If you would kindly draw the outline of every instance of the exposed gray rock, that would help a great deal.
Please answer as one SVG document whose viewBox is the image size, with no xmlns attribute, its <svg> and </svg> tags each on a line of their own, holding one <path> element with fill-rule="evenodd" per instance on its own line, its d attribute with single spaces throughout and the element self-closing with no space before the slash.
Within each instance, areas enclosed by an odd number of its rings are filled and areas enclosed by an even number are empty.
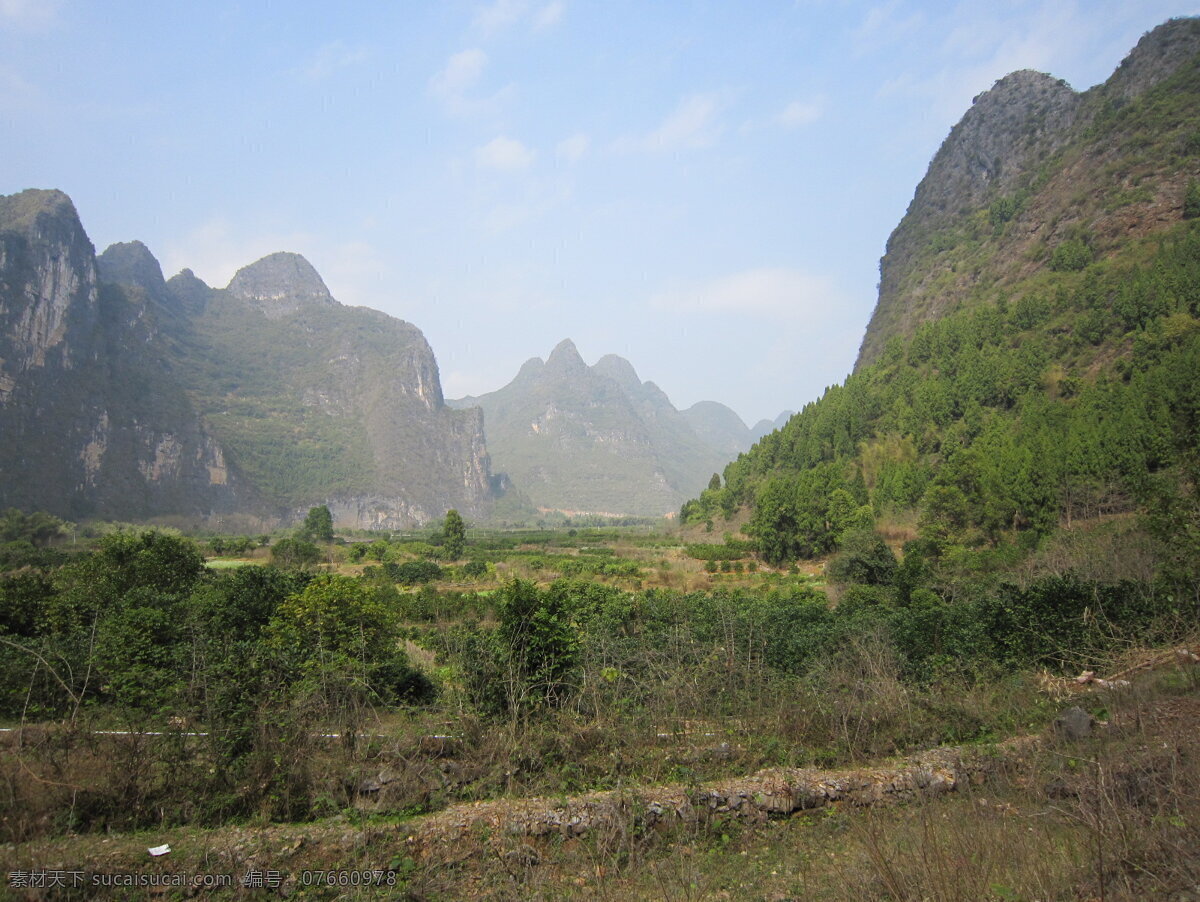
<svg viewBox="0 0 1200 902">
<path fill-rule="evenodd" d="M 1200 51 L 1200 20 L 1193 18 L 1177 18 L 1168 21 L 1146 33 L 1127 56 L 1104 86 L 1104 92 L 1108 98 L 1119 101 L 1128 101 L 1140 95 L 1173 74 Z"/>
<path fill-rule="evenodd" d="M 1051 75 L 1026 70 L 1009 74 L 978 96 L 938 149 L 904 216 L 891 235 L 880 268 L 879 298 L 859 352 L 856 368 L 875 362 L 891 336 L 910 336 L 921 323 L 941 317 L 961 303 L 982 303 L 979 288 L 1038 257 L 1037 248 L 1063 240 L 1062 228 L 1072 225 L 1079 204 L 1071 199 L 1077 194 L 1098 196 L 1112 187 L 1111 181 L 1088 183 L 1092 176 L 1117 167 L 1126 140 L 1112 114 L 1191 65 L 1200 49 L 1200 20 L 1176 18 L 1148 32 L 1106 82 L 1081 94 Z M 999 200 L 1028 205 L 1032 219 L 1004 233 L 1009 240 L 983 265 L 962 265 L 962 257 L 946 256 L 959 242 L 989 240 L 978 218 Z M 1162 227 L 1161 198 L 1140 200 L 1141 207 L 1094 207 L 1087 225 L 1100 234 L 1127 236 L 1141 228 Z M 1187 175 L 1177 171 L 1160 173 L 1176 182 L 1171 194 L 1181 196 Z M 1146 162 L 1139 157 L 1136 165 L 1143 180 Z"/>
<path fill-rule="evenodd" d="M 337 305 L 320 276 L 304 257 L 296 253 L 276 252 L 238 270 L 226 289 L 233 295 L 250 303 L 269 317 L 276 318 L 288 315 L 308 305 Z"/>
<path fill-rule="evenodd" d="M 168 292 L 159 263 L 145 245 L 140 241 L 112 244 L 96 260 L 98 275 L 101 281 L 117 285 L 140 288 L 150 298 L 161 303 L 166 300 Z"/>
<path fill-rule="evenodd" d="M 904 217 L 890 237 L 880 265 L 879 299 L 867 329 L 856 367 L 872 362 L 892 334 L 909 332 L 914 326 L 913 318 L 930 319 L 943 314 L 953 299 L 935 295 L 915 301 L 905 291 L 905 282 L 913 265 L 937 232 L 983 205 L 989 197 L 1013 190 L 1029 173 L 1033 166 L 1069 142 L 1081 98 L 1066 82 L 1043 73 L 1023 69 L 1003 77 L 989 90 L 976 97 L 971 108 L 953 128 L 931 162 Z"/>
<path fill-rule="evenodd" d="M 203 313 L 212 294 L 212 289 L 202 280 L 195 276 L 191 269 L 186 268 L 166 282 L 167 295 L 170 303 L 176 309 L 188 316 L 196 316 Z"/>
<path fill-rule="evenodd" d="M 1069 741 L 1078 741 L 1091 737 L 1095 724 L 1095 719 L 1080 707 L 1073 706 L 1062 713 L 1054 722 L 1054 730 L 1056 734 Z"/>
<path fill-rule="evenodd" d="M 452 506 L 471 518 L 485 516 L 495 495 L 479 410 L 447 410 L 433 353 L 418 328 L 375 311 L 338 305 L 315 270 L 298 254 L 274 254 L 239 271 L 227 292 L 211 289 L 187 270 L 165 283 L 159 264 L 140 241 L 112 245 L 98 260 L 68 197 L 58 191 L 29 191 L 0 199 L 0 442 L 0 506 L 39 509 L 74 519 L 96 516 L 130 519 L 172 514 L 204 518 L 237 512 L 258 525 L 300 519 L 314 504 L 329 503 L 340 525 L 396 529 L 438 518 Z M 288 494 L 264 475 L 313 466 L 314 457 L 337 464 L 329 484 L 321 484 L 322 470 Z"/>
<path fill-rule="evenodd" d="M 28 191 L 0 199 L 0 436 L 0 505 L 42 510 L 72 518 L 96 515 L 129 518 L 169 513 L 192 514 L 231 510 L 237 497 L 238 478 L 177 383 L 163 365 L 165 350 L 152 295 L 166 296 L 158 264 L 141 244 L 117 245 L 106 254 L 100 270 L 114 281 L 102 283 L 93 249 L 67 196 L 58 191 Z"/>
</svg>

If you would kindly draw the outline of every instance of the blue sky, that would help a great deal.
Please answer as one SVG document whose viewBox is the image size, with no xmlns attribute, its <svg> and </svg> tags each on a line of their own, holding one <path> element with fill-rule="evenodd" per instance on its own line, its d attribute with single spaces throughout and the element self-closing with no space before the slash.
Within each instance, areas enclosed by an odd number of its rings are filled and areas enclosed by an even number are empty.
<svg viewBox="0 0 1200 902">
<path fill-rule="evenodd" d="M 237 268 L 277 249 L 303 253 L 342 303 L 374 307 L 418 325 L 435 350 L 447 396 L 483 393 L 507 384 L 522 362 L 570 336 L 588 361 L 619 353 L 683 407 L 706 398 L 729 404 L 749 423 L 810 401 L 849 372 L 875 299 L 879 259 L 933 153 L 976 95 L 1015 68 L 1046 70 L 1082 90 L 1105 79 L 1144 32 L 1171 16 L 1200 13 L 1200 2 L 1148 0 L 949 2 L 798 0 L 794 2 L 626 2 L 622 0 L 486 0 L 482 2 L 75 2 L 71 0 L 0 0 L 0 193 L 52 186 L 69 192 L 96 247 L 137 238 L 149 245 L 168 277 L 184 267 L 222 288 Z"/>
</svg>

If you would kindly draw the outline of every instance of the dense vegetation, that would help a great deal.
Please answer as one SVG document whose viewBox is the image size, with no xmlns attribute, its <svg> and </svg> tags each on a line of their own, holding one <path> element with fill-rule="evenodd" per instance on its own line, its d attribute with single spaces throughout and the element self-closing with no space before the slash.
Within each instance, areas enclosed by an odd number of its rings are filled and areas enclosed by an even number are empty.
<svg viewBox="0 0 1200 902">
<path fill-rule="evenodd" d="M 983 584 L 953 575 L 915 548 L 899 563 L 870 530 L 848 534 L 835 571 L 847 584 L 834 607 L 810 577 L 742 567 L 740 543 L 679 548 L 660 536 L 594 532 L 526 534 L 533 544 L 492 534 L 460 549 L 444 547 L 457 531 L 453 519 L 427 540 L 313 545 L 300 536 L 276 539 L 272 565 L 209 569 L 192 540 L 156 531 L 110 532 L 91 550 L 24 564 L 0 578 L 0 717 L 28 722 L 59 720 L 76 736 L 101 726 L 150 731 L 178 725 L 155 745 L 131 747 L 140 775 L 132 785 L 117 771 L 74 794 L 66 810 L 75 829 L 181 822 L 220 823 L 230 817 L 306 818 L 355 802 L 354 786 L 336 775 L 370 766 L 383 751 L 369 731 L 400 711 L 417 718 L 423 706 L 492 742 L 568 742 L 580 724 L 593 723 L 603 748 L 631 731 L 658 734 L 664 723 L 732 718 L 747 741 L 745 766 L 851 760 L 861 755 L 998 735 L 1014 715 L 1007 702 L 990 711 L 933 702 L 947 693 L 969 693 L 1022 668 L 1082 668 L 1131 642 L 1161 641 L 1179 634 L 1189 616 L 1176 597 L 1150 581 L 1107 584 L 1064 574 Z M 585 786 L 662 773 L 652 750 L 626 747 L 626 762 L 614 770 L 609 759 L 559 751 L 522 765 L 529 790 Z M 450 790 L 422 789 L 403 804 L 428 806 L 494 792 L 493 776 L 483 772 Z M 18 779 L 0 802 L 10 812 L 66 802 Z M 45 764 L 69 769 L 93 758 L 95 739 L 58 748 Z M 927 710 L 889 709 L 897 690 L 930 701 Z M 340 572 L 279 551 L 308 545 Z M 873 674 L 867 695 L 840 696 L 856 679 L 849 671 Z M 781 707 L 808 698 L 809 714 L 780 723 Z M 14 838 L 32 827 L 23 815 L 7 822 Z M 379 563 L 348 564 L 360 547 Z M 680 567 L 693 587 L 670 588 Z M 348 738 L 339 748 L 319 738 L 332 732 Z M 39 529 L 40 517 L 6 518 Z M 469 560 L 452 568 L 445 559 L 458 553 Z M 414 668 L 404 643 L 425 662 Z M 173 764 L 156 777 L 154 760 Z"/>
<path fill-rule="evenodd" d="M 774 563 L 832 552 L 847 529 L 916 516 L 927 550 L 938 557 L 967 549 L 1033 548 L 1061 524 L 1140 510 L 1162 545 L 1163 562 L 1181 589 L 1200 599 L 1195 567 L 1184 566 L 1185 548 L 1195 549 L 1200 505 L 1200 232 L 1190 222 L 1137 250 L 1143 262 L 1102 261 L 1075 272 L 1048 275 L 1020 299 L 962 311 L 922 326 L 909 342 L 894 338 L 880 361 L 853 374 L 725 469 L 725 483 L 684 506 L 683 519 L 695 523 L 751 505 L 755 512 L 748 528 L 764 557 Z"/>
</svg>

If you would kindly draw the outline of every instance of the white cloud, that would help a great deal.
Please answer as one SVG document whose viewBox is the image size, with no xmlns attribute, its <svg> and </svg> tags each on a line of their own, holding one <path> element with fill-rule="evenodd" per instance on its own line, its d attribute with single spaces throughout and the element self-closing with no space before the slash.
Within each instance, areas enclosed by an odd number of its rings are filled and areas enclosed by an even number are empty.
<svg viewBox="0 0 1200 902">
<path fill-rule="evenodd" d="M 565 9 L 565 4 L 560 0 L 554 0 L 541 8 L 534 16 L 533 23 L 535 28 L 539 30 L 547 28 L 555 24 L 561 19 Z"/>
<path fill-rule="evenodd" d="M 576 162 L 586 154 L 590 147 L 590 138 L 586 134 L 576 133 L 558 143 L 555 150 L 559 156 L 572 163 Z"/>
<path fill-rule="evenodd" d="M 304 70 L 304 74 L 311 80 L 323 80 L 339 70 L 360 64 L 368 60 L 370 55 L 365 49 L 347 46 L 342 40 L 336 40 L 322 46 L 317 50 L 308 66 Z"/>
<path fill-rule="evenodd" d="M 674 152 L 708 147 L 716 142 L 724 128 L 717 118 L 724 104 L 723 95 L 712 93 L 693 95 L 684 99 L 663 121 L 658 127 L 646 135 L 619 139 L 614 145 L 615 149 L 623 151 Z"/>
<path fill-rule="evenodd" d="M 0 0 L 0 25 L 12 25 L 22 27 L 41 27 L 53 24 L 57 21 L 62 0 Z"/>
<path fill-rule="evenodd" d="M 473 48 L 456 53 L 449 57 L 445 66 L 429 80 L 429 93 L 443 103 L 446 112 L 454 116 L 471 117 L 497 114 L 504 103 L 512 99 L 516 88 L 510 84 L 489 95 L 480 96 L 477 90 L 483 73 L 489 61 L 488 55 L 481 49 Z"/>
<path fill-rule="evenodd" d="M 774 320 L 801 320 L 815 322 L 827 319 L 830 312 L 841 307 L 843 299 L 833 280 L 825 276 L 785 267 L 765 267 L 747 270 L 688 287 L 661 292 L 651 298 L 651 304 L 657 308 L 680 313 L 719 313 L 739 314 Z"/>
<path fill-rule="evenodd" d="M 824 104 L 820 101 L 793 101 L 775 116 L 775 121 L 784 127 L 791 129 L 810 124 L 818 119 L 824 114 Z"/>
<path fill-rule="evenodd" d="M 494 0 L 494 2 L 477 8 L 471 24 L 488 37 L 523 20 L 530 22 L 535 30 L 541 30 L 551 27 L 559 21 L 565 11 L 565 3 L 561 0 L 553 0 L 535 9 L 531 0 Z"/>
<path fill-rule="evenodd" d="M 477 9 L 473 22 L 474 26 L 486 32 L 493 32 L 512 25 L 524 15 L 529 5 L 528 0 L 495 0 L 495 2 Z"/>
<path fill-rule="evenodd" d="M 924 22 L 924 17 L 920 11 L 910 13 L 905 9 L 903 0 L 888 0 L 871 8 L 851 38 L 854 56 L 861 56 L 877 52 L 888 45 L 901 41 L 921 28 Z"/>
<path fill-rule="evenodd" d="M 462 102 L 465 94 L 477 84 L 488 59 L 487 54 L 479 49 L 468 49 L 451 55 L 444 68 L 430 79 L 429 88 L 434 95 L 452 104 Z"/>
<path fill-rule="evenodd" d="M 526 169 L 531 165 L 535 157 L 535 152 L 518 140 L 503 136 L 498 136 L 475 150 L 476 163 L 482 168 L 500 171 L 512 171 Z"/>
</svg>

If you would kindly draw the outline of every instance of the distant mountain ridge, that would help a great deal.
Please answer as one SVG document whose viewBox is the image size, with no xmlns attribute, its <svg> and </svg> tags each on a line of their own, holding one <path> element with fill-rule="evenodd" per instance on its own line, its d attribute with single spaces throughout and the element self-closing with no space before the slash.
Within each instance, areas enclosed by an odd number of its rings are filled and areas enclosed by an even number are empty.
<svg viewBox="0 0 1200 902">
<path fill-rule="evenodd" d="M 450 401 L 450 406 L 482 408 L 489 450 L 497 469 L 507 473 L 537 507 L 547 510 L 614 515 L 662 516 L 675 514 L 683 500 L 705 486 L 712 475 L 751 444 L 749 430 L 735 412 L 717 402 L 701 402 L 680 413 L 656 384 L 641 381 L 631 363 L 616 355 L 605 355 L 589 368 L 569 338 L 557 345 L 545 361 L 535 357 L 524 363 L 511 383 L 493 393 Z"/>
<path fill-rule="evenodd" d="M 343 307 L 334 300 L 315 269 L 300 255 L 278 252 L 239 270 L 225 290 L 210 288 L 186 269 L 167 282 L 151 252 L 140 241 L 113 245 L 97 258 L 68 197 L 60 192 L 31 190 L 0 199 L 0 435 L 0 505 L 45 510 L 72 518 L 249 515 L 276 522 L 293 520 L 313 504 L 328 504 L 341 525 L 394 528 L 432 520 L 454 506 L 468 516 L 486 517 L 497 494 L 477 411 L 451 411 L 443 402 L 438 369 L 431 350 L 417 327 L 373 310 Z"/>
</svg>

